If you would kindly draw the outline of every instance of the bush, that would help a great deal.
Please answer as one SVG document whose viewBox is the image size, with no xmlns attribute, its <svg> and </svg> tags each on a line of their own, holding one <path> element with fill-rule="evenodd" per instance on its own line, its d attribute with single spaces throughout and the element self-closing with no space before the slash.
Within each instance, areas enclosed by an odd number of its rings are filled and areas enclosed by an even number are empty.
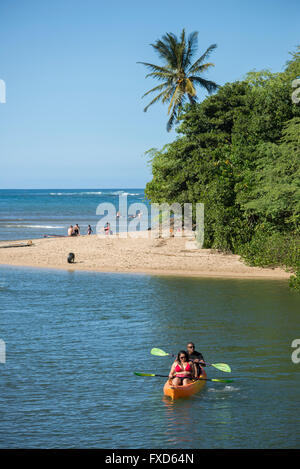
<svg viewBox="0 0 300 469">
<path fill-rule="evenodd" d="M 290 285 L 293 289 L 300 290 L 300 238 L 296 235 L 284 235 L 280 233 L 270 233 L 268 229 L 264 229 L 261 227 L 256 232 L 251 241 L 245 244 L 240 246 L 238 250 L 240 255 L 242 256 L 246 263 L 252 266 L 269 267 L 275 268 L 273 267 L 283 266 L 287 271 L 295 273 L 290 280 Z"/>
</svg>

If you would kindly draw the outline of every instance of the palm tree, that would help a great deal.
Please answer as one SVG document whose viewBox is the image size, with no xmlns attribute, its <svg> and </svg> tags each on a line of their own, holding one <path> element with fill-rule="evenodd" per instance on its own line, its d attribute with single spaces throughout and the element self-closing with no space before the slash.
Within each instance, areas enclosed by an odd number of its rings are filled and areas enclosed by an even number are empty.
<svg viewBox="0 0 300 469">
<path fill-rule="evenodd" d="M 179 41 L 174 33 L 168 33 L 151 45 L 159 55 L 164 63 L 160 66 L 144 62 L 139 62 L 152 71 L 146 77 L 152 77 L 163 82 L 145 93 L 143 97 L 158 90 L 159 94 L 143 109 L 145 113 L 151 105 L 160 100 L 164 103 L 169 103 L 168 110 L 170 117 L 167 124 L 167 131 L 170 131 L 175 121 L 177 121 L 187 97 L 192 105 L 197 101 L 195 85 L 199 85 L 207 90 L 209 95 L 218 88 L 218 85 L 212 81 L 204 79 L 201 74 L 215 64 L 211 63 L 203 63 L 217 46 L 216 44 L 210 45 L 201 57 L 192 64 L 192 59 L 196 52 L 197 48 L 198 31 L 190 34 L 187 40 L 184 28 Z"/>
</svg>

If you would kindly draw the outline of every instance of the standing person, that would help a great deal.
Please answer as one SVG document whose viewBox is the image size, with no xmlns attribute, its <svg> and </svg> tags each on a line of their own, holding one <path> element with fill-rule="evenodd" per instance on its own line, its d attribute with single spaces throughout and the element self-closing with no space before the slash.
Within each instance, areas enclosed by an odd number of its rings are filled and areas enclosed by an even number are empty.
<svg viewBox="0 0 300 469">
<path fill-rule="evenodd" d="M 187 345 L 187 351 L 189 356 L 189 360 L 190 360 L 195 364 L 196 368 L 196 377 L 198 377 L 201 375 L 202 369 L 201 371 L 201 366 L 206 366 L 205 364 L 203 355 L 199 352 L 195 350 L 195 346 L 193 342 L 189 342 Z"/>
<path fill-rule="evenodd" d="M 108 221 L 104 227 L 105 234 L 108 235 L 110 234 L 110 224 Z"/>
<path fill-rule="evenodd" d="M 70 227 L 68 229 L 68 236 L 73 236 L 73 227 L 71 224 Z"/>
<path fill-rule="evenodd" d="M 91 235 L 91 234 L 93 231 L 90 224 L 89 226 L 88 224 L 87 235 Z"/>
<path fill-rule="evenodd" d="M 176 359 L 172 366 L 169 374 L 169 378 L 172 379 L 172 385 L 185 385 L 191 383 L 196 371 L 195 366 L 191 360 L 189 360 L 189 356 L 187 352 L 182 349 L 178 354 Z"/>
</svg>

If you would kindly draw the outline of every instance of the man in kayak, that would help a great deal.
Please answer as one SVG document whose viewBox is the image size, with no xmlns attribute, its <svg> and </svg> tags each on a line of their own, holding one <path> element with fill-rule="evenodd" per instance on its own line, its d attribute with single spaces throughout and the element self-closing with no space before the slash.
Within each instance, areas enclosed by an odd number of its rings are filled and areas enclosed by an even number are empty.
<svg viewBox="0 0 300 469">
<path fill-rule="evenodd" d="M 195 346 L 193 342 L 189 342 L 187 345 L 187 351 L 189 356 L 189 360 L 191 361 L 195 364 L 196 370 L 197 372 L 196 377 L 199 377 L 201 374 L 201 366 L 206 366 L 205 364 L 203 355 L 195 350 Z"/>
</svg>

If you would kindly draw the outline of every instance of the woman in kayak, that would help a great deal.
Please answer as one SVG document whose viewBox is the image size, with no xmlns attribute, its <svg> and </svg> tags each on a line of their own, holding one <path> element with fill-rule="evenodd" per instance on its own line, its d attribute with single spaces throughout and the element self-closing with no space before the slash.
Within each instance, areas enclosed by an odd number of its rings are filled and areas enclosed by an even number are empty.
<svg viewBox="0 0 300 469">
<path fill-rule="evenodd" d="M 172 379 L 172 385 L 185 385 L 190 383 L 195 375 L 195 367 L 192 361 L 189 360 L 189 356 L 186 351 L 182 350 L 178 354 L 177 358 L 174 363 L 173 363 L 169 374 L 169 378 Z"/>
</svg>

